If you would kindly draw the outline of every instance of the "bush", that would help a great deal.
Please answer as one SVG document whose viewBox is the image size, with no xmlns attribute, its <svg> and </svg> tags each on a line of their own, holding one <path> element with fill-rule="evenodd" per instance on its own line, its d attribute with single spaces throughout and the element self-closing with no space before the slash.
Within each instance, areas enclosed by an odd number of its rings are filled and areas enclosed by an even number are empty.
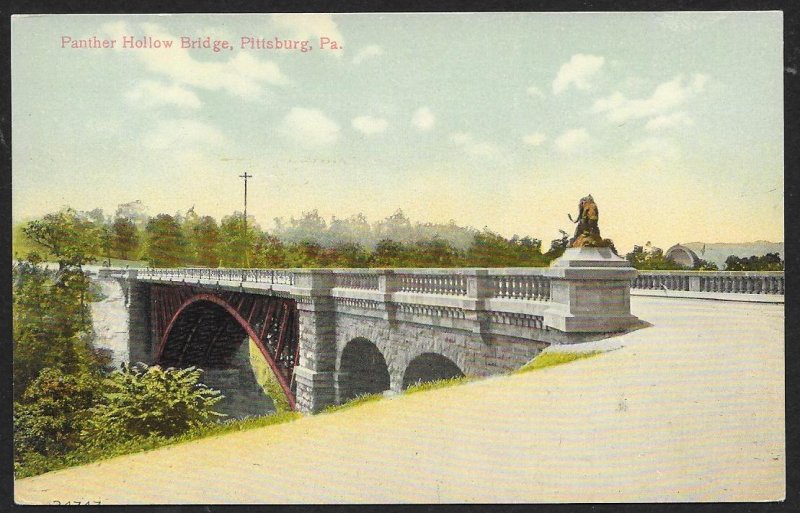
<svg viewBox="0 0 800 513">
<path fill-rule="evenodd" d="M 162 369 L 157 366 L 148 367 L 142 363 L 131 366 L 123 366 L 122 370 L 112 373 L 105 383 L 105 391 L 101 403 L 91 409 L 91 415 L 83 435 L 88 444 L 105 444 L 116 441 L 155 436 L 168 437 L 180 435 L 224 416 L 212 409 L 223 397 L 219 391 L 211 389 L 199 382 L 202 371 L 194 367 L 183 369 Z"/>
<path fill-rule="evenodd" d="M 46 368 L 39 375 L 28 387 L 20 399 L 14 406 L 14 442 L 16 463 L 31 462 L 39 456 L 44 457 L 61 455 L 77 447 L 80 442 L 80 432 L 87 423 L 90 409 L 98 398 L 99 379 L 87 373 L 75 375 L 64 374 L 60 369 Z"/>
</svg>

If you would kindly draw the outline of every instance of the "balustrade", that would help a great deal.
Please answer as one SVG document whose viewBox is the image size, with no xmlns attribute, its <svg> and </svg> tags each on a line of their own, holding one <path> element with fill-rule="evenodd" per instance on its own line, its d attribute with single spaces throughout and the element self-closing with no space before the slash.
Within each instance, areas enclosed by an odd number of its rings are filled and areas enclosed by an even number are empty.
<svg viewBox="0 0 800 513">
<path fill-rule="evenodd" d="M 692 271 L 640 271 L 638 277 L 632 281 L 632 288 L 642 290 L 692 291 L 691 280 L 696 280 L 697 285 L 694 291 L 716 293 L 765 294 L 784 295 L 785 279 L 783 272 L 730 272 L 722 271 L 714 272 Z"/>
</svg>

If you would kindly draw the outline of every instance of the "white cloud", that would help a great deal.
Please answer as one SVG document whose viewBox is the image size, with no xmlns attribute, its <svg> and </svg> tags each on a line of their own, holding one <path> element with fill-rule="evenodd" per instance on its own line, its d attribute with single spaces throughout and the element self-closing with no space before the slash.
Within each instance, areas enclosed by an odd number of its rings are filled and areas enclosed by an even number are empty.
<svg viewBox="0 0 800 513">
<path fill-rule="evenodd" d="M 308 147 L 318 147 L 331 145 L 338 140 L 340 129 L 339 125 L 334 121 L 327 117 L 322 111 L 315 109 L 309 109 L 298 107 L 293 107 L 283 121 L 283 127 L 287 135 L 298 143 Z"/>
<path fill-rule="evenodd" d="M 143 145 L 149 149 L 158 150 L 172 150 L 176 151 L 222 145 L 226 142 L 226 138 L 220 130 L 212 125 L 200 121 L 184 119 L 185 120 L 160 120 L 153 129 L 148 130 L 143 140 Z"/>
<path fill-rule="evenodd" d="M 360 116 L 352 119 L 352 125 L 354 129 L 366 135 L 371 135 L 384 132 L 388 125 L 387 121 L 382 118 L 378 118 L 370 116 Z"/>
<path fill-rule="evenodd" d="M 618 91 L 607 97 L 598 99 L 593 106 L 593 111 L 599 113 L 605 113 L 610 122 L 623 123 L 630 120 L 659 115 L 683 104 L 698 94 L 704 91 L 709 76 L 701 74 L 694 74 L 690 80 L 681 75 L 668 82 L 658 85 L 650 97 L 642 99 L 628 99 Z"/>
<path fill-rule="evenodd" d="M 530 96 L 542 98 L 545 98 L 545 94 L 541 91 L 541 89 L 536 86 L 531 86 L 527 88 L 527 92 Z"/>
<path fill-rule="evenodd" d="M 202 103 L 194 92 L 185 88 L 178 84 L 173 84 L 167 85 L 151 80 L 144 80 L 139 83 L 132 89 L 125 94 L 125 98 L 131 103 L 135 105 L 150 108 L 155 108 L 163 106 L 170 105 L 188 109 L 196 109 L 201 107 Z"/>
<path fill-rule="evenodd" d="M 582 128 L 578 129 L 571 129 L 566 131 L 556 138 L 554 142 L 558 150 L 567 153 L 575 152 L 586 148 L 591 142 L 591 137 L 585 129 Z"/>
<path fill-rule="evenodd" d="M 344 39 L 336 23 L 330 14 L 274 14 L 271 17 L 277 29 L 285 31 L 294 39 L 307 40 L 311 41 L 312 46 L 318 49 L 319 38 L 324 37 L 337 42 L 341 47 L 344 42 Z M 332 51 L 324 53 L 332 54 L 337 57 L 341 57 L 343 51 Z M 284 37 L 280 33 L 277 37 Z"/>
<path fill-rule="evenodd" d="M 542 144 L 546 139 L 546 135 L 541 132 L 534 133 L 523 136 L 522 141 L 526 144 L 534 146 L 538 146 Z"/>
<path fill-rule="evenodd" d="M 645 128 L 650 131 L 673 128 L 681 126 L 689 126 L 693 124 L 693 119 L 685 112 L 677 112 L 672 114 L 667 114 L 658 116 L 650 120 L 646 123 Z"/>
<path fill-rule="evenodd" d="M 355 64 L 359 64 L 364 61 L 372 57 L 380 56 L 384 54 L 382 47 L 378 45 L 368 45 L 357 53 L 352 62 Z"/>
<path fill-rule="evenodd" d="M 605 62 L 605 58 L 601 56 L 582 54 L 574 54 L 569 61 L 561 66 L 555 79 L 552 84 L 553 91 L 556 95 L 567 89 L 570 85 L 574 85 L 578 89 L 585 90 L 590 88 L 589 79 L 598 72 Z"/>
<path fill-rule="evenodd" d="M 238 97 L 249 100 L 263 100 L 266 92 L 264 85 L 282 85 L 289 81 L 274 62 L 260 60 L 245 52 L 237 53 L 235 57 L 226 61 L 200 61 L 193 59 L 188 50 L 179 48 L 179 39 L 166 31 L 158 25 L 150 23 L 141 24 L 141 30 L 132 30 L 123 22 L 104 24 L 101 28 L 105 34 L 121 42 L 123 36 L 145 33 L 156 39 L 174 40 L 178 45 L 168 50 L 160 49 L 140 49 L 132 52 L 150 71 L 168 78 L 178 84 L 208 90 L 223 90 Z M 115 50 L 122 51 L 118 45 Z"/>
<path fill-rule="evenodd" d="M 422 131 L 428 131 L 434 127 L 436 119 L 434 115 L 428 107 L 421 107 L 415 111 L 411 122 L 416 128 Z"/>
<path fill-rule="evenodd" d="M 458 146 L 468 155 L 476 157 L 496 157 L 500 155 L 500 148 L 495 144 L 488 142 L 475 140 L 471 134 L 467 133 L 452 133 L 449 139 Z"/>
</svg>

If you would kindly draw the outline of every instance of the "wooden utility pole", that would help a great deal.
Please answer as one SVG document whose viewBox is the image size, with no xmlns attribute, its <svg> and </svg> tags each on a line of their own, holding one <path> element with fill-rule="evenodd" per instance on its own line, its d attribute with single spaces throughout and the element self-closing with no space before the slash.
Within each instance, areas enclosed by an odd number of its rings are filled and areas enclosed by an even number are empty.
<svg viewBox="0 0 800 513">
<path fill-rule="evenodd" d="M 246 266 L 249 267 L 249 246 L 247 232 L 247 182 L 248 178 L 252 178 L 254 175 L 250 175 L 245 171 L 244 175 L 239 175 L 239 177 L 244 179 L 244 222 L 243 224 L 244 232 L 245 252 Z"/>
</svg>

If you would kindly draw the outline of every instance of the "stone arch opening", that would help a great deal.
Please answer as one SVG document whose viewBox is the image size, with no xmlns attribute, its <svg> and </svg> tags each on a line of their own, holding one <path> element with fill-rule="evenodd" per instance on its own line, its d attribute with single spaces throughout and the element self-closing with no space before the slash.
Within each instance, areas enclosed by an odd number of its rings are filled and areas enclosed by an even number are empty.
<svg viewBox="0 0 800 513">
<path fill-rule="evenodd" d="M 415 384 L 459 377 L 463 377 L 464 373 L 461 370 L 452 360 L 438 353 L 423 353 L 412 360 L 407 367 L 404 373 L 402 388 L 404 390 Z"/>
<path fill-rule="evenodd" d="M 383 355 L 375 344 L 364 338 L 356 338 L 347 343 L 342 353 L 339 370 L 339 401 L 343 403 L 360 395 L 382 393 L 390 388 L 390 376 L 387 364 Z"/>
</svg>

